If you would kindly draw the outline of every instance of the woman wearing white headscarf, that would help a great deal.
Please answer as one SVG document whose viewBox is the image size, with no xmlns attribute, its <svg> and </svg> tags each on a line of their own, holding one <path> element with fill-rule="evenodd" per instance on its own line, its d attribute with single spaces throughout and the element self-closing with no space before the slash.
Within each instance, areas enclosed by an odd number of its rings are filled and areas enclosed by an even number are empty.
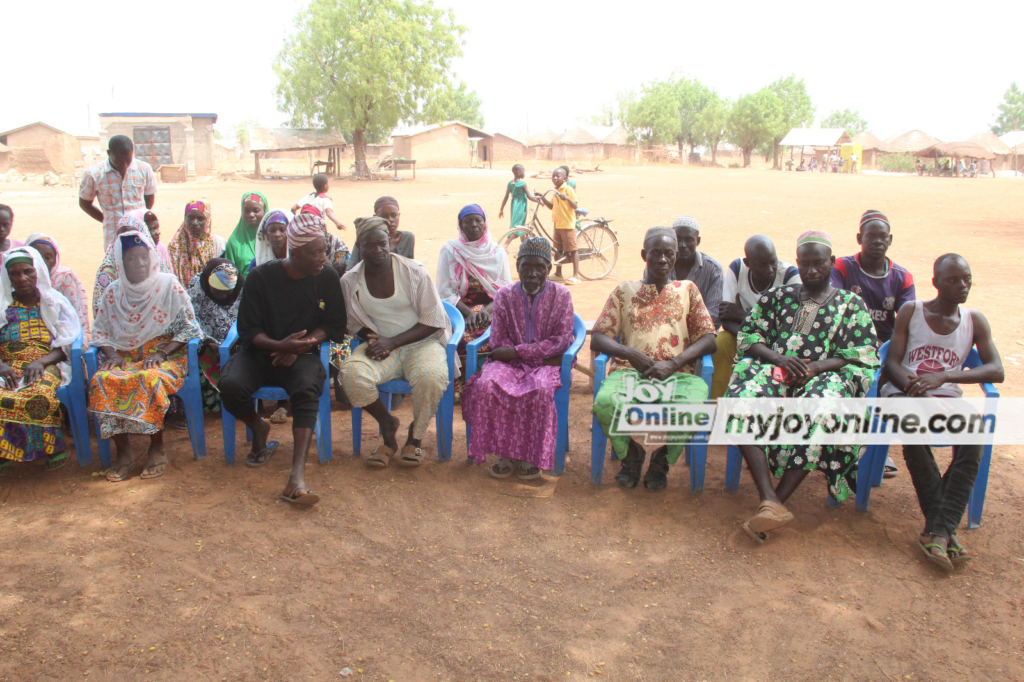
<svg viewBox="0 0 1024 682">
<path fill-rule="evenodd" d="M 190 339 L 204 337 L 187 292 L 173 275 L 160 271 L 153 241 L 136 230 L 118 236 L 113 245 L 118 277 L 102 295 L 95 318 L 92 343 L 99 348 L 102 363 L 90 383 L 90 405 L 100 424 L 100 438 L 113 438 L 117 453 L 107 476 L 110 481 L 125 481 L 135 461 L 127 434 L 144 434 L 152 437 L 142 478 L 156 478 L 164 473 L 168 461 L 163 449 L 164 416 L 170 404 L 170 396 L 182 387 L 187 373 L 186 344 Z"/>
<path fill-rule="evenodd" d="M 26 239 L 26 244 L 39 252 L 48 268 L 52 288 L 67 298 L 75 309 L 83 332 L 83 339 L 88 340 L 90 336 L 88 301 L 85 288 L 78 276 L 71 268 L 61 265 L 59 248 L 55 240 L 48 235 L 41 233 L 33 233 Z"/>
<path fill-rule="evenodd" d="M 94 320 L 98 312 L 99 303 L 105 290 L 117 277 L 117 266 L 114 253 L 114 244 L 112 243 L 107 250 L 96 275 L 92 300 L 92 310 Z M 144 211 L 140 210 L 124 215 L 117 223 L 117 234 L 136 231 L 146 236 L 151 242 L 155 243 L 148 227 L 141 215 Z M 172 273 L 169 263 L 161 254 L 156 260 L 161 272 Z"/>
<path fill-rule="evenodd" d="M 56 389 L 70 381 L 70 347 L 81 331 L 77 313 L 68 299 L 52 288 L 46 264 L 39 252 L 30 247 L 16 247 L 4 253 L 4 264 L 0 271 L 0 309 L 3 313 L 0 330 L 0 471 L 15 461 L 32 461 L 46 456 L 48 470 L 58 469 L 66 462 L 68 455 L 61 427 L 62 415 Z"/>
<path fill-rule="evenodd" d="M 250 269 L 274 260 L 280 260 L 288 256 L 287 237 L 287 229 L 292 217 L 291 213 L 283 209 L 274 209 L 266 213 L 261 222 L 257 232 L 255 248 L 255 257 Z"/>
</svg>

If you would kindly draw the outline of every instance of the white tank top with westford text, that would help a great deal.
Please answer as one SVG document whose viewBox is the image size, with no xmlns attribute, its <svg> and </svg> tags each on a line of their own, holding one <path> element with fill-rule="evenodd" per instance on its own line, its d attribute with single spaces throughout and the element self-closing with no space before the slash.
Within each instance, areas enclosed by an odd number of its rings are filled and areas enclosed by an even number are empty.
<svg viewBox="0 0 1024 682">
<path fill-rule="evenodd" d="M 901 370 L 908 374 L 920 375 L 960 369 L 972 348 L 974 341 L 973 318 L 969 309 L 959 306 L 960 322 L 954 331 L 947 335 L 938 334 L 931 329 L 926 320 L 922 301 L 916 301 L 910 323 L 906 353 L 900 364 Z M 959 384 L 946 383 L 927 395 L 939 397 L 958 397 L 963 395 Z M 882 396 L 888 396 L 898 392 L 894 385 L 890 383 L 883 387 Z"/>
</svg>

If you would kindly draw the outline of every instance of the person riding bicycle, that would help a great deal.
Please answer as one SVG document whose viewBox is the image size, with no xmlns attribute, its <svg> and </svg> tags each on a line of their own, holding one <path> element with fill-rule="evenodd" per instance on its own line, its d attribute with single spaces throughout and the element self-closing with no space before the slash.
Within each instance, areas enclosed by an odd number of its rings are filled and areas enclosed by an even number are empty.
<svg viewBox="0 0 1024 682">
<path fill-rule="evenodd" d="M 557 250 L 572 260 L 573 266 L 573 276 L 564 282 L 567 286 L 579 283 L 579 255 L 575 229 L 577 204 L 574 190 L 566 184 L 567 174 L 563 168 L 556 168 L 552 173 L 552 180 L 557 194 L 550 200 L 545 196 L 540 197 L 545 206 L 552 210 L 552 214 L 554 225 L 554 245 Z M 560 257 L 556 260 L 555 279 L 561 279 L 561 264 L 564 260 Z"/>
</svg>

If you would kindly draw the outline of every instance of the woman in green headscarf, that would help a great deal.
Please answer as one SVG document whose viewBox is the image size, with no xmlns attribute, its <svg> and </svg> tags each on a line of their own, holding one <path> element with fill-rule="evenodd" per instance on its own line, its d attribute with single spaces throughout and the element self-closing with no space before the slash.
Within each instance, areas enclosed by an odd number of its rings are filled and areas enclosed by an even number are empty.
<svg viewBox="0 0 1024 682">
<path fill-rule="evenodd" d="M 229 239 L 222 257 L 230 261 L 236 266 L 243 277 L 248 273 L 249 267 L 255 256 L 256 239 L 259 226 L 269 206 L 266 198 L 261 192 L 247 192 L 243 194 L 241 215 L 235 229 Z"/>
</svg>

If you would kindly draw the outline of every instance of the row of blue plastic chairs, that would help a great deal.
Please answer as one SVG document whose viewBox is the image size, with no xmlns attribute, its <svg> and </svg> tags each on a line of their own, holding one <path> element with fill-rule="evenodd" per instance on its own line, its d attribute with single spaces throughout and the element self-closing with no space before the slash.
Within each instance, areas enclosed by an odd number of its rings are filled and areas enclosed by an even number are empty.
<svg viewBox="0 0 1024 682">
<path fill-rule="evenodd" d="M 79 336 L 72 348 L 72 381 L 58 391 L 58 397 L 68 410 L 79 462 L 83 466 L 91 463 L 86 398 L 86 378 L 82 372 L 82 340 Z M 572 367 L 586 339 L 586 326 L 579 316 L 574 315 L 574 340 L 563 354 L 561 364 L 561 385 L 554 397 L 558 428 L 553 475 L 563 474 L 568 447 L 568 409 Z M 188 428 L 195 459 L 206 457 L 206 446 L 198 363 L 199 339 L 194 339 L 187 345 L 188 373 L 183 387 L 178 393 L 185 405 Z M 867 512 L 871 488 L 881 486 L 888 444 L 869 446 L 858 463 L 858 481 L 870 481 L 869 485 L 857 485 L 856 509 Z M 321 464 L 332 459 L 330 368 L 330 343 L 323 343 L 319 352 L 327 375 L 319 407 L 315 438 Z M 439 462 L 451 458 L 454 411 L 454 381 L 450 381 L 436 413 L 436 436 Z M 698 433 L 686 447 L 685 461 L 690 470 L 690 489 L 693 494 L 703 491 L 707 459 L 708 433 Z M 993 447 L 987 444 L 968 509 L 969 528 L 977 528 L 981 520 Z M 596 486 L 601 484 L 608 441 L 594 417 L 591 429 L 591 479 Z M 446 347 L 449 376 L 454 377 L 456 351 L 465 329 L 464 318 L 455 307 L 445 301 L 444 306 L 453 327 L 453 333 Z M 726 467 L 726 491 L 737 492 L 743 459 L 736 447 L 728 446 Z M 236 419 L 222 409 L 223 440 L 226 464 L 235 464 Z M 478 369 L 478 349 L 490 336 L 490 329 L 467 345 L 466 377 L 473 375 Z M 392 394 L 410 394 L 411 386 L 405 380 L 394 380 L 378 386 L 382 400 L 389 410 Z M 361 448 L 362 410 L 354 407 L 351 412 L 353 451 L 359 457 Z M 600 354 L 594 360 L 593 393 L 595 398 L 605 377 L 608 355 Z M 285 400 L 288 396 L 281 387 L 266 386 L 257 391 L 253 400 Z M 238 338 L 237 327 L 233 326 L 219 350 L 222 367 L 226 363 Z M 705 355 L 700 362 L 700 374 L 710 390 L 714 367 L 711 355 Z M 104 467 L 110 467 L 111 452 L 109 440 L 98 439 L 99 458 Z M 84 352 L 85 367 L 89 380 L 97 369 L 96 348 Z M 962 366 L 967 370 L 982 364 L 975 348 Z M 987 398 L 998 399 L 999 395 L 993 385 L 985 383 L 981 386 Z M 880 369 L 867 397 L 877 398 Z M 888 341 L 878 351 L 883 366 L 888 348 Z M 838 502 L 829 495 L 829 506 L 838 506 Z M 467 445 L 471 430 L 467 424 Z M 247 441 L 252 438 L 247 428 Z"/>
</svg>

